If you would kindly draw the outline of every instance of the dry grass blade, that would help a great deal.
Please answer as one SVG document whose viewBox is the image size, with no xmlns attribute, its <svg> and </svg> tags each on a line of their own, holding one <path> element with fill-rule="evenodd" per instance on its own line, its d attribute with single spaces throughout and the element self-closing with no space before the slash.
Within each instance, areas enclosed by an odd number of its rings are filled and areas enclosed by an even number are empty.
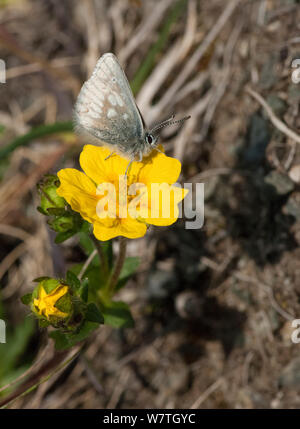
<svg viewBox="0 0 300 429">
<path fill-rule="evenodd" d="M 152 36 L 153 31 L 158 27 L 165 14 L 167 10 L 173 2 L 173 0 L 165 0 L 163 1 L 157 2 L 151 14 L 147 18 L 146 22 L 143 21 L 140 25 L 136 30 L 133 35 L 128 41 L 120 50 L 118 56 L 121 62 L 124 64 L 130 56 L 142 43 L 146 41 L 148 37 Z"/>
<path fill-rule="evenodd" d="M 299 135 L 295 132 L 289 128 L 275 115 L 271 108 L 266 102 L 261 95 L 260 95 L 255 91 L 252 89 L 246 86 L 245 91 L 258 101 L 260 105 L 264 108 L 269 118 L 274 126 L 284 134 L 288 137 L 295 141 L 295 142 L 300 143 L 300 135 Z"/>
<path fill-rule="evenodd" d="M 151 120 L 156 117 L 160 114 L 160 112 L 164 111 L 182 85 L 190 76 L 195 70 L 197 65 L 203 57 L 212 43 L 213 43 L 225 25 L 228 21 L 239 4 L 241 0 L 232 0 L 226 7 L 215 24 L 206 36 L 200 45 L 186 63 L 170 87 L 165 93 L 161 99 L 152 109 L 150 115 Z"/>
</svg>

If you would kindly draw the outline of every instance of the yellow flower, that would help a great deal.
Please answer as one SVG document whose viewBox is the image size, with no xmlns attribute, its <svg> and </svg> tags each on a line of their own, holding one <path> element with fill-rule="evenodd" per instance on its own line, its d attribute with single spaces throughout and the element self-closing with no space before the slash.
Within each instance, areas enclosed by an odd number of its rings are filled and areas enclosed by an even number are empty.
<svg viewBox="0 0 300 429">
<path fill-rule="evenodd" d="M 60 285 L 53 290 L 48 295 L 43 286 L 40 286 L 39 290 L 39 294 L 37 299 L 35 298 L 33 302 L 34 306 L 36 310 L 40 315 L 45 316 L 48 320 L 50 316 L 62 318 L 68 317 L 68 314 L 61 311 L 57 308 L 55 306 L 58 300 L 68 292 L 68 286 L 64 285 Z"/>
<path fill-rule="evenodd" d="M 58 171 L 61 186 L 57 190 L 58 195 L 62 196 L 71 206 L 73 210 L 79 212 L 84 219 L 93 224 L 95 237 L 103 241 L 119 236 L 130 238 L 137 238 L 145 235 L 148 224 L 163 226 L 170 225 L 176 221 L 179 215 L 178 204 L 186 195 L 187 190 L 173 185 L 179 177 L 181 166 L 179 161 L 164 154 L 153 150 L 150 155 L 144 158 L 142 162 L 133 162 L 127 173 L 127 177 L 124 176 L 129 160 L 115 154 L 107 159 L 111 152 L 108 148 L 86 145 L 80 156 L 80 164 L 84 172 L 69 168 Z"/>
</svg>

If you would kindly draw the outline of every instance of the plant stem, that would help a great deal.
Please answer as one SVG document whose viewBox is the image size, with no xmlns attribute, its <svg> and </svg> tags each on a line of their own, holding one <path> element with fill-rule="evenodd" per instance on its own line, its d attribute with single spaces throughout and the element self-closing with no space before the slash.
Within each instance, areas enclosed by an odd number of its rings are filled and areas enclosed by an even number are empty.
<svg viewBox="0 0 300 429">
<path fill-rule="evenodd" d="M 127 241 L 125 237 L 120 237 L 119 242 L 120 243 L 119 248 L 119 253 L 113 270 L 106 289 L 109 297 L 113 296 L 115 291 L 115 287 L 119 278 L 120 274 L 126 258 L 126 255 Z"/>
<path fill-rule="evenodd" d="M 67 132 L 72 132 L 73 128 L 72 122 L 56 122 L 58 123 L 37 126 L 31 130 L 26 134 L 19 136 L 9 144 L 5 146 L 0 149 L 0 158 L 8 156 L 12 152 L 17 148 L 21 146 L 26 146 L 32 141 L 53 134 Z"/>
<path fill-rule="evenodd" d="M 107 274 L 109 270 L 108 267 L 108 262 L 105 254 L 102 248 L 101 244 L 92 233 L 90 236 L 95 245 L 96 249 L 98 253 L 103 270 L 105 274 Z"/>
<path fill-rule="evenodd" d="M 78 278 L 81 282 L 83 275 L 84 275 L 92 260 L 93 260 L 97 253 L 97 249 L 94 249 L 93 251 L 85 262 L 78 276 Z"/>
</svg>

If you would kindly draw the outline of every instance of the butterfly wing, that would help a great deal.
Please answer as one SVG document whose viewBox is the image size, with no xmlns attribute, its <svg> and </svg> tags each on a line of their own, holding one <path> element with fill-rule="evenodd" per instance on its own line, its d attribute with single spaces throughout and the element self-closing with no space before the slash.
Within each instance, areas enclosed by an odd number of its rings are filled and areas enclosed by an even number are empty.
<svg viewBox="0 0 300 429">
<path fill-rule="evenodd" d="M 93 136 L 105 143 L 112 146 L 123 153 L 130 155 L 135 154 L 139 151 L 144 132 L 144 128 L 142 119 L 137 107 L 128 81 L 116 57 L 111 53 L 107 53 L 102 56 L 97 63 L 92 75 L 89 80 L 85 82 L 79 94 L 75 107 L 74 117 L 77 128 L 82 131 L 86 131 Z"/>
</svg>

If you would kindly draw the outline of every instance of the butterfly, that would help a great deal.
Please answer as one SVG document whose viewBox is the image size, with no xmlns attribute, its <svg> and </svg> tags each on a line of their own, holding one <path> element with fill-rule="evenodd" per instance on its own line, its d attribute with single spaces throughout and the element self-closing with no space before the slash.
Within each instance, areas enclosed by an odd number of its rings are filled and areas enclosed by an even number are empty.
<svg viewBox="0 0 300 429">
<path fill-rule="evenodd" d="M 99 59 L 91 76 L 82 86 L 75 105 L 74 114 L 75 130 L 80 133 L 87 134 L 93 138 L 93 142 L 99 145 L 107 145 L 112 151 L 108 158 L 116 152 L 130 160 L 125 173 L 126 175 L 131 163 L 135 160 L 142 161 L 143 157 L 149 154 L 153 149 L 160 150 L 157 148 L 158 142 L 159 132 L 163 127 L 184 121 L 190 118 L 190 115 L 174 122 L 174 115 L 170 118 L 156 125 L 152 129 L 148 130 L 141 114 L 136 104 L 128 81 L 124 72 L 115 55 L 111 53 L 106 53 Z"/>
</svg>

